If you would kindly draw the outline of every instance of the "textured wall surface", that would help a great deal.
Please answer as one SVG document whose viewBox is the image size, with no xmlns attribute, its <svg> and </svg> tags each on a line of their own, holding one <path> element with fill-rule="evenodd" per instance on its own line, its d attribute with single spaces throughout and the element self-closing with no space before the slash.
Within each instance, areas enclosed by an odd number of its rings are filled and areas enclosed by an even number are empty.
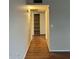
<svg viewBox="0 0 79 59">
<path fill-rule="evenodd" d="M 69 52 L 70 48 L 70 18 L 69 14 L 70 16 L 69 12 L 70 14 L 69 9 L 70 8 L 69 5 L 70 5 L 69 2 L 70 4 L 69 0 L 48 0 L 50 1 L 46 0 L 43 0 L 45 5 L 46 4 L 48 3 L 50 5 L 49 9 L 50 7 L 50 33 L 51 31 L 50 36 L 51 40 L 50 38 L 51 51 L 55 50 L 59 50 L 57 51 L 62 50 L 60 51 L 64 50 L 68 50 Z M 18 6 L 23 5 L 25 4 L 25 0 L 10 0 L 10 22 L 9 20 L 10 24 L 10 59 L 23 59 L 25 52 L 27 48 L 28 33 L 28 22 L 25 16 L 21 13 L 20 14 L 17 8 Z M 51 26 L 53 23 L 53 29 Z"/>
</svg>

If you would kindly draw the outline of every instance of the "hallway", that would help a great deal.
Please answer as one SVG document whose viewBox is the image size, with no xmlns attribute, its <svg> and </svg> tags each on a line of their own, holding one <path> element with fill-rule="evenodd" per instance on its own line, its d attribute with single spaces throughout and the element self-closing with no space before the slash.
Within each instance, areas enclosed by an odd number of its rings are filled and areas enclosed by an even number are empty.
<svg viewBox="0 0 79 59">
<path fill-rule="evenodd" d="M 34 37 L 31 42 L 30 45 L 30 46 L 25 57 L 25 59 L 49 59 L 49 52 L 48 47 L 46 41 L 45 36 L 34 36 Z"/>
</svg>

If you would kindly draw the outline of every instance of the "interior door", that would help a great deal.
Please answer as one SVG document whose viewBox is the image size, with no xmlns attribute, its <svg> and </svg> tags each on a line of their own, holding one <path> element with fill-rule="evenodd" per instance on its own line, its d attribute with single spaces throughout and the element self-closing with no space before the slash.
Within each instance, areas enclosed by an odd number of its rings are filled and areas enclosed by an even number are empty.
<svg viewBox="0 0 79 59">
<path fill-rule="evenodd" d="M 34 35 L 40 35 L 40 14 L 34 14 Z"/>
</svg>

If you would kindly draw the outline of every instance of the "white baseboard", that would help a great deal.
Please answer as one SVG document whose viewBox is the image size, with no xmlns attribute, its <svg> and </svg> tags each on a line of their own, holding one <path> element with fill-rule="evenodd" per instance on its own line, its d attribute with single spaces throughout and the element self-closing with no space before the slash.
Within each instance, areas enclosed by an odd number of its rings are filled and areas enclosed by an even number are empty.
<svg viewBox="0 0 79 59">
<path fill-rule="evenodd" d="M 69 52 L 71 50 L 48 50 L 51 52 Z"/>
</svg>

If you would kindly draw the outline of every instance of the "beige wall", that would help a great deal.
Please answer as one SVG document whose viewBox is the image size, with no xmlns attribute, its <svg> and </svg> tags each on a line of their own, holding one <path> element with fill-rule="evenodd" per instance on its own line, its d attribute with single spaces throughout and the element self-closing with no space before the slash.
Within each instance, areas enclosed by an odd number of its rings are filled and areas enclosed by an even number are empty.
<svg viewBox="0 0 79 59">
<path fill-rule="evenodd" d="M 40 34 L 46 34 L 45 31 L 45 13 L 43 12 L 44 13 L 40 13 Z"/>
</svg>

